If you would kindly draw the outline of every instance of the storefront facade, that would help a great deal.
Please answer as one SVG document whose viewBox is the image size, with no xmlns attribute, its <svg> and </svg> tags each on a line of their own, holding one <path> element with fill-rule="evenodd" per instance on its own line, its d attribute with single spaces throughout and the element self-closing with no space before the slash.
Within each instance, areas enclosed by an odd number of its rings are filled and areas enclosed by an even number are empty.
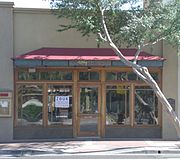
<svg viewBox="0 0 180 159">
<path fill-rule="evenodd" d="M 72 48 L 68 49 L 56 48 L 42 48 L 23 55 L 17 56 L 14 60 L 16 68 L 15 70 L 16 96 L 15 119 L 14 139 L 44 138 L 75 137 L 114 137 L 119 138 L 136 137 L 143 138 L 141 137 L 161 138 L 161 120 L 162 116 L 161 107 L 152 89 L 134 74 L 131 68 L 127 68 L 118 59 L 111 49 L 105 48 L 101 48 L 97 49 L 93 48 Z M 149 66 L 150 72 L 161 87 L 161 69 L 164 59 L 157 56 L 153 56 L 143 52 L 140 56 L 142 65 Z M 128 59 L 134 56 L 136 49 L 122 49 Z"/>
<path fill-rule="evenodd" d="M 0 22 L 5 25 L 0 30 L 0 66 L 0 76 L 0 95 L 1 105 L 0 114 L 0 141 L 11 141 L 15 139 L 40 139 L 79 138 L 83 137 L 100 138 L 173 138 L 177 138 L 175 130 L 157 99 L 151 88 L 134 74 L 131 68 L 126 67 L 113 53 L 111 49 L 104 45 L 98 48 L 93 36 L 89 39 L 84 38 L 79 34 L 75 30 L 59 34 L 56 30 L 60 22 L 53 16 L 49 10 L 35 9 L 13 8 L 13 3 L 0 2 Z M 178 69 L 177 64 L 176 51 L 168 46 L 164 42 L 160 42 L 153 49 L 149 48 L 142 52 L 138 62 L 143 65 L 148 67 L 152 75 L 164 92 L 167 97 L 175 101 L 174 106 L 175 111 L 179 113 L 178 102 L 178 80 L 177 76 Z M 133 61 L 134 49 L 122 49 L 126 58 Z M 169 52 L 173 52 L 174 56 L 168 57 Z M 171 80 L 171 85 L 168 84 Z M 6 104 L 1 104 L 5 101 Z"/>
</svg>

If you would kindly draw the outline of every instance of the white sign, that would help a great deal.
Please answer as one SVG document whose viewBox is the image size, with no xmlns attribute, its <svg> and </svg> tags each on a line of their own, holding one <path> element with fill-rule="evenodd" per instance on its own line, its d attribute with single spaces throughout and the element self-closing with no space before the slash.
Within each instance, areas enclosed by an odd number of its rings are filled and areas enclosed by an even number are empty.
<svg viewBox="0 0 180 159">
<path fill-rule="evenodd" d="M 8 108 L 8 104 L 9 105 L 7 100 L 0 100 L 0 107 L 4 108 Z"/>
<path fill-rule="evenodd" d="M 55 96 L 55 107 L 58 108 L 69 108 L 69 96 Z"/>
</svg>

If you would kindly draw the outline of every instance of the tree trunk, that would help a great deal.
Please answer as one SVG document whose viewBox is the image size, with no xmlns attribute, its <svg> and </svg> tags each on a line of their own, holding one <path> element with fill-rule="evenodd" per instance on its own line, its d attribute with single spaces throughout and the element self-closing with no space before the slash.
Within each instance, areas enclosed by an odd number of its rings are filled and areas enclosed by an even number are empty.
<svg viewBox="0 0 180 159">
<path fill-rule="evenodd" d="M 137 49 L 137 53 L 135 56 L 135 61 L 134 63 L 126 59 L 119 49 L 116 46 L 112 41 L 111 37 L 110 36 L 107 28 L 106 25 L 104 17 L 104 9 L 100 8 L 99 8 L 101 12 L 102 22 L 102 26 L 104 31 L 105 37 L 104 39 L 100 33 L 100 37 L 108 43 L 114 52 L 120 59 L 124 64 L 132 68 L 137 75 L 143 80 L 152 88 L 162 105 L 165 109 L 167 113 L 168 114 L 170 119 L 174 125 L 177 132 L 178 138 L 180 138 L 180 121 L 172 108 L 170 104 L 162 92 L 155 80 L 153 79 L 148 70 L 148 68 L 140 66 L 137 63 L 136 65 L 136 61 L 140 52 L 140 47 L 138 51 Z"/>
<path fill-rule="evenodd" d="M 144 75 L 149 78 L 147 83 L 147 81 L 144 81 L 149 85 L 150 85 L 153 90 L 158 98 L 158 99 L 162 105 L 165 109 L 170 119 L 174 125 L 177 132 L 178 138 L 180 138 L 180 121 L 175 112 L 172 108 L 170 104 L 162 92 L 158 85 L 155 81 L 154 79 L 150 79 L 152 78 L 150 74 L 148 73 L 150 72 L 144 72 Z"/>
</svg>

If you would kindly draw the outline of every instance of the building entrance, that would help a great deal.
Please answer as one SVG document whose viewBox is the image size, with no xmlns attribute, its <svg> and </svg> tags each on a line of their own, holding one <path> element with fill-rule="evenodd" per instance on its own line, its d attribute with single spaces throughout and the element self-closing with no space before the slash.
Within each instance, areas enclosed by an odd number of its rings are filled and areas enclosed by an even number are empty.
<svg viewBox="0 0 180 159">
<path fill-rule="evenodd" d="M 100 112 L 100 94 L 99 86 L 80 86 L 79 89 L 79 93 L 78 112 L 78 136 L 81 137 L 91 137 L 96 136 L 96 137 L 100 135 Z"/>
</svg>

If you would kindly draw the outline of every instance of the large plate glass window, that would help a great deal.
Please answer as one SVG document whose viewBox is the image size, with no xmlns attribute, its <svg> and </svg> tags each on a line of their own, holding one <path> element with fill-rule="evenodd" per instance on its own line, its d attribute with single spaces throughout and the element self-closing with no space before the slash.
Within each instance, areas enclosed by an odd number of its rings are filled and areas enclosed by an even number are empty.
<svg viewBox="0 0 180 159">
<path fill-rule="evenodd" d="M 156 96 L 154 92 L 150 87 L 146 86 L 136 86 L 135 89 L 135 113 L 135 124 L 140 125 L 157 125 L 158 123 L 158 101 Z"/>
<path fill-rule="evenodd" d="M 70 85 L 49 85 L 48 88 L 48 124 L 51 125 L 72 125 L 72 86 Z"/>
<path fill-rule="evenodd" d="M 42 120 L 43 102 L 43 90 L 41 85 L 31 84 L 27 84 L 29 85 L 18 85 L 17 87 L 18 95 L 17 93 L 18 111 L 18 115 L 17 124 L 20 125 L 24 126 L 27 125 L 42 125 Z"/>
<path fill-rule="evenodd" d="M 120 85 L 107 86 L 106 93 L 106 125 L 118 125 L 116 124 L 123 125 L 129 125 L 130 123 L 130 119 L 129 115 L 130 105 L 130 87 L 128 86 L 123 85 L 119 84 Z"/>
</svg>

